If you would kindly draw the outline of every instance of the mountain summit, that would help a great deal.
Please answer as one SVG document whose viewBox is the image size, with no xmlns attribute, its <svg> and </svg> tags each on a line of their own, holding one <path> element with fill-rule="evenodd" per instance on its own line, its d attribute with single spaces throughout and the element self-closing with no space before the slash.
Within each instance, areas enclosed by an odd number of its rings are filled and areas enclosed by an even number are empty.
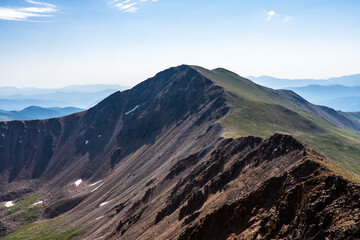
<svg viewBox="0 0 360 240">
<path fill-rule="evenodd" d="M 356 115 L 351 116 L 328 108 L 313 105 L 292 92 L 274 90 L 260 86 L 225 69 L 208 70 L 200 67 L 184 65 L 168 69 L 124 92 L 116 92 L 89 110 L 64 117 L 45 120 L 0 122 L 0 163 L 1 201 L 15 205 L 0 210 L 0 228 L 6 240 L 22 234 L 29 239 L 39 237 L 42 233 L 26 232 L 33 227 L 50 229 L 62 236 L 78 236 L 82 239 L 205 239 L 308 238 L 320 239 L 324 237 L 340 239 L 359 235 L 360 211 L 353 210 L 359 208 L 360 186 L 349 181 L 354 176 L 338 167 L 304 143 L 320 151 L 338 164 L 358 173 L 355 167 L 358 163 L 352 159 L 358 150 L 351 145 L 359 143 L 357 133 L 360 129 L 360 122 Z M 352 150 L 347 152 L 340 148 L 335 155 L 323 150 L 330 146 L 325 140 L 331 137 Z M 348 144 L 351 136 L 354 143 Z M 28 224 L 16 230 L 19 225 Z M 346 156 L 340 160 L 336 156 Z"/>
</svg>

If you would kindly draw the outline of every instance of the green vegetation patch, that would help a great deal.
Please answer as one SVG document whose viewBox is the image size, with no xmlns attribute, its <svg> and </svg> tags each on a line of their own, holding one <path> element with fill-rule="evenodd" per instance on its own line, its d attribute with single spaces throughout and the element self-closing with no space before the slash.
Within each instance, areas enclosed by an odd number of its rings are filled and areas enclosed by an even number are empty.
<svg viewBox="0 0 360 240">
<path fill-rule="evenodd" d="M 53 220 L 51 221 L 47 221 L 32 223 L 23 226 L 19 228 L 13 232 L 1 238 L 1 240 L 40 240 L 65 240 L 74 239 L 81 235 L 81 231 L 76 229 L 62 226 L 62 220 Z"/>
<path fill-rule="evenodd" d="M 30 195 L 20 198 L 14 202 L 14 206 L 7 208 L 1 208 L 0 210 L 3 214 L 3 215 L 6 220 L 15 221 L 19 221 L 23 223 L 24 224 L 32 222 L 37 220 L 40 216 L 42 212 L 43 208 L 42 204 L 37 205 L 33 205 L 39 197 L 36 195 Z"/>
</svg>

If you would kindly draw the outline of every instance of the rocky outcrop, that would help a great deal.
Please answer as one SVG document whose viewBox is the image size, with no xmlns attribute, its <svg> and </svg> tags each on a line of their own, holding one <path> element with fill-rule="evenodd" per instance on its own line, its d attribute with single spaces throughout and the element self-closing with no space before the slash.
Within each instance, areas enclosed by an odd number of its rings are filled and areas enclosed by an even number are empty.
<svg viewBox="0 0 360 240">
<path fill-rule="evenodd" d="M 146 197 L 147 201 L 137 202 L 137 208 L 142 211 L 132 213 L 134 217 L 140 214 L 156 214 L 153 221 L 145 224 L 148 230 L 138 235 L 133 235 L 132 229 L 136 228 L 136 224 L 124 226 L 121 220 L 116 230 L 112 233 L 111 238 L 121 237 L 127 239 L 135 237 L 145 239 L 152 239 L 150 232 L 156 232 L 166 238 L 191 239 L 320 239 L 328 238 L 333 239 L 346 239 L 358 236 L 360 215 L 359 206 L 360 186 L 350 182 L 332 173 L 322 164 L 328 160 L 289 135 L 276 134 L 265 140 L 254 137 L 224 140 L 205 156 L 194 154 L 178 162 L 170 171 L 151 191 L 151 197 Z M 163 208 L 156 212 L 150 210 L 152 206 L 159 198 L 164 193 L 159 191 L 165 183 L 174 179 L 178 179 L 176 184 L 167 193 L 166 203 Z M 164 225 L 176 225 L 171 231 L 162 229 Z M 145 220 L 140 217 L 136 223 L 140 223 Z"/>
<path fill-rule="evenodd" d="M 359 186 L 348 182 L 340 177 L 327 173 L 317 162 L 305 161 L 297 166 L 290 172 L 278 177 L 271 178 L 255 191 L 229 205 L 225 205 L 212 213 L 207 215 L 194 226 L 188 228 L 178 239 L 351 239 L 360 237 L 360 201 L 360 190 Z"/>
</svg>

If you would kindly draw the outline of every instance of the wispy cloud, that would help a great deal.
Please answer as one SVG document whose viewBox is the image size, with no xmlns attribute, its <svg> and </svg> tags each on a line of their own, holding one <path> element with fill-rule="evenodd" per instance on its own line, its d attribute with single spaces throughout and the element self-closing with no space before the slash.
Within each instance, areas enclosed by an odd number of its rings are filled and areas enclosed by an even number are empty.
<svg viewBox="0 0 360 240">
<path fill-rule="evenodd" d="M 111 0 L 110 3 L 112 5 L 120 10 L 124 12 L 128 12 L 133 13 L 137 12 L 138 10 L 144 3 L 149 2 L 157 2 L 157 0 L 125 0 L 121 1 L 117 0 Z"/>
<path fill-rule="evenodd" d="M 48 3 L 35 1 L 31 0 L 27 0 L 26 2 L 29 2 L 27 3 L 43 6 L 56 8 L 56 6 L 52 4 Z"/>
<path fill-rule="evenodd" d="M 266 21 L 268 21 L 268 22 L 274 19 L 275 19 L 276 16 L 277 18 L 277 19 L 281 18 L 283 22 L 288 22 L 292 20 L 292 16 L 282 16 L 282 15 L 277 13 L 273 10 L 269 11 L 267 11 L 265 12 L 267 17 L 266 16 Z"/>
<path fill-rule="evenodd" d="M 37 6 L 25 7 L 4 7 L 0 6 L 0 20 L 6 20 L 23 21 L 27 21 L 34 18 L 51 17 L 53 16 L 50 14 L 58 11 L 56 6 L 52 4 L 44 2 L 40 2 L 31 0 L 27 0 L 26 2 L 32 5 L 36 5 Z"/>
<path fill-rule="evenodd" d="M 266 21 L 271 21 L 273 17 L 277 15 L 277 14 L 274 10 L 270 10 L 272 11 L 269 11 L 266 13 L 267 15 Z"/>
<path fill-rule="evenodd" d="M 288 22 L 292 20 L 292 17 L 290 16 L 285 16 L 283 20 L 284 22 Z"/>
</svg>

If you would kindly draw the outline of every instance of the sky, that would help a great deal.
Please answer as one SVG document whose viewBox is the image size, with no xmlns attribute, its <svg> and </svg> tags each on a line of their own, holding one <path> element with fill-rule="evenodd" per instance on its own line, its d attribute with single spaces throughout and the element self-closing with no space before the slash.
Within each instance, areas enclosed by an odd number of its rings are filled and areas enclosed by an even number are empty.
<svg viewBox="0 0 360 240">
<path fill-rule="evenodd" d="M 194 0 L 12 0 L 0 0 L 0 86 L 56 88 L 76 84 L 118 84 L 126 86 L 132 86 L 167 68 L 183 64 L 199 65 L 209 69 L 223 67 L 244 76 L 253 76 L 268 75 L 281 78 L 313 78 L 320 79 L 360 73 L 360 1 L 355 0 Z"/>
</svg>

